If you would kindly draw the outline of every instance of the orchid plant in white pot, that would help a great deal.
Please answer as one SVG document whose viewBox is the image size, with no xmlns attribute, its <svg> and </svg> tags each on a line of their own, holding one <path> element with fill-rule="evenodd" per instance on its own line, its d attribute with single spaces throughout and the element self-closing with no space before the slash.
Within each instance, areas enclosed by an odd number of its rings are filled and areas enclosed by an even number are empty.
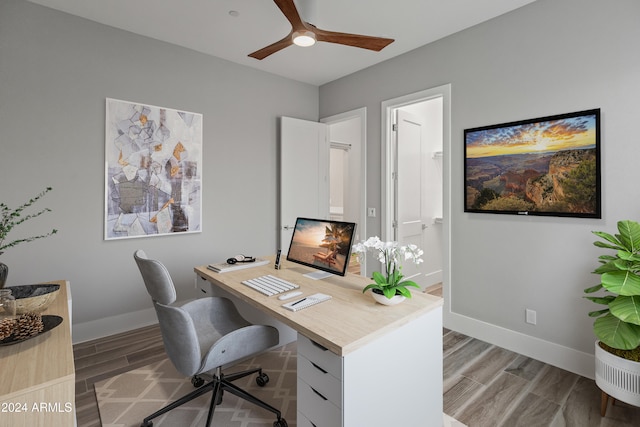
<svg viewBox="0 0 640 427">
<path fill-rule="evenodd" d="M 375 282 L 366 286 L 363 290 L 363 293 L 370 289 L 375 294 L 383 295 L 386 299 L 390 300 L 399 294 L 401 301 L 405 298 L 411 298 L 411 293 L 408 287 L 420 288 L 414 281 L 404 279 L 402 272 L 402 261 L 412 261 L 417 265 L 423 262 L 422 257 L 423 251 L 413 244 L 402 246 L 396 241 L 383 242 L 377 237 L 371 237 L 365 241 L 353 245 L 352 252 L 356 254 L 360 257 L 366 255 L 367 252 L 372 252 L 376 254 L 378 259 L 384 266 L 384 272 L 374 271 L 372 277 Z"/>
</svg>

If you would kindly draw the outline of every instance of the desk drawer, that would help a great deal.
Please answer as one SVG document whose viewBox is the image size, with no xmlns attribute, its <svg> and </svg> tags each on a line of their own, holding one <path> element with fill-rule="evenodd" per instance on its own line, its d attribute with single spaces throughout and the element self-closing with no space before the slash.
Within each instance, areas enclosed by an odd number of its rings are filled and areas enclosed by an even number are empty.
<svg viewBox="0 0 640 427">
<path fill-rule="evenodd" d="M 325 427 L 318 424 L 316 424 L 311 421 L 307 418 L 302 413 L 298 411 L 296 415 L 297 415 L 297 427 Z M 340 425 L 332 426 L 333 427 L 341 427 L 341 423 Z"/>
<path fill-rule="evenodd" d="M 309 421 L 316 427 L 338 427 L 342 425 L 342 414 L 340 409 L 324 396 L 305 382 L 298 378 L 297 383 L 297 410 Z"/>
<path fill-rule="evenodd" d="M 315 425 L 305 417 L 302 413 L 298 411 L 297 414 L 297 424 L 296 422 L 297 427 L 319 427 Z"/>
<path fill-rule="evenodd" d="M 303 355 L 305 358 L 329 373 L 339 380 L 342 380 L 342 358 L 316 343 L 300 334 L 298 334 L 297 345 L 297 350 L 299 355 Z"/>
<path fill-rule="evenodd" d="M 301 355 L 298 355 L 297 360 L 297 376 L 302 380 L 311 386 L 338 407 L 342 407 L 342 381 L 336 378 L 332 375 L 310 361 L 305 357 Z"/>
</svg>

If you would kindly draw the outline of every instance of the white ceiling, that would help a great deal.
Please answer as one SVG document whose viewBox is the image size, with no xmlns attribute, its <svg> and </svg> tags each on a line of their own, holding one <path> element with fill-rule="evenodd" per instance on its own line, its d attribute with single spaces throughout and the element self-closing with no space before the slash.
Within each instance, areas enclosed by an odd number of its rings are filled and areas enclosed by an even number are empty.
<svg viewBox="0 0 640 427">
<path fill-rule="evenodd" d="M 535 0 L 296 0 L 300 7 L 305 7 L 304 2 L 313 1 L 313 17 L 306 17 L 301 10 L 302 19 L 326 30 L 392 38 L 396 41 L 379 52 L 322 42 L 308 48 L 291 46 L 260 61 L 246 55 L 281 39 L 289 33 L 291 27 L 272 0 L 28 0 L 42 5 L 114 27 L 174 44 L 282 76 L 318 86 L 401 54 L 530 3 Z M 229 11 L 237 11 L 237 16 L 232 16 Z"/>
</svg>

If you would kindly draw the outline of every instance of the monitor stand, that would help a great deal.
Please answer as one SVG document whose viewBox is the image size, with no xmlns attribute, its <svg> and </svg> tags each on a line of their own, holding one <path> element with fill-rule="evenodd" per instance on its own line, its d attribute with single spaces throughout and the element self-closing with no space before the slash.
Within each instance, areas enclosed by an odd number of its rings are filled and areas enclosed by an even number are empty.
<svg viewBox="0 0 640 427">
<path fill-rule="evenodd" d="M 316 280 L 324 279 L 333 276 L 333 274 L 325 271 L 318 270 L 310 273 L 304 274 L 302 275 L 304 276 L 311 279 Z"/>
</svg>

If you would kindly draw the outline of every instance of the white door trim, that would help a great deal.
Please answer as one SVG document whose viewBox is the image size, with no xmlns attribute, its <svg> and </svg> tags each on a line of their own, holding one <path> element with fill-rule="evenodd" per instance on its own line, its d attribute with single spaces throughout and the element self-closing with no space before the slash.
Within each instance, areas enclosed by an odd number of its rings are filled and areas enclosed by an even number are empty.
<svg viewBox="0 0 640 427">
<path fill-rule="evenodd" d="M 392 240 L 394 235 L 392 224 L 394 216 L 394 182 L 391 175 L 394 160 L 393 151 L 393 137 L 392 126 L 394 119 L 394 110 L 401 107 L 423 101 L 439 97 L 443 97 L 443 242 L 444 246 L 443 263 L 443 293 L 445 304 L 445 310 L 450 312 L 451 302 L 450 294 L 451 254 L 451 155 L 451 83 L 381 102 L 381 134 L 382 142 L 381 165 L 382 171 L 381 182 L 381 236 L 382 240 Z"/>
<path fill-rule="evenodd" d="M 363 240 L 367 238 L 366 226 L 367 222 L 366 201 L 367 188 L 366 171 L 367 173 L 366 164 L 367 155 L 366 146 L 366 106 L 361 108 L 334 115 L 320 119 L 320 122 L 329 125 L 334 124 L 339 122 L 356 118 L 360 118 L 361 127 L 360 131 L 361 143 L 360 176 L 361 187 L 360 200 L 361 211 L 359 215 L 358 233 Z M 361 274 L 365 274 L 366 270 L 366 262 L 363 258 L 362 263 Z"/>
</svg>

